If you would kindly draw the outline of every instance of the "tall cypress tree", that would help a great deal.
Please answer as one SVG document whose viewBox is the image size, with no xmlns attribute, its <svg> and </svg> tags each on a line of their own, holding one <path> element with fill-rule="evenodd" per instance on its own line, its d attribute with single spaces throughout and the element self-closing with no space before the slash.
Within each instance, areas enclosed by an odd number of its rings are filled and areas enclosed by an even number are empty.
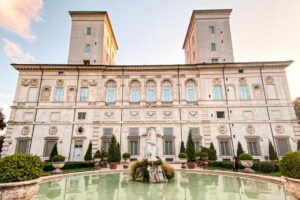
<svg viewBox="0 0 300 200">
<path fill-rule="evenodd" d="M 51 151 L 49 160 L 51 161 L 55 155 L 58 155 L 57 144 L 56 142 Z"/>
<path fill-rule="evenodd" d="M 298 140 L 297 145 L 297 150 L 299 150 L 300 152 L 300 140 Z"/>
<path fill-rule="evenodd" d="M 186 153 L 186 149 L 185 148 L 184 143 L 185 142 L 181 141 L 180 149 L 180 153 Z"/>
<path fill-rule="evenodd" d="M 121 144 L 117 143 L 117 157 L 120 162 L 121 159 L 121 154 L 120 145 Z"/>
<path fill-rule="evenodd" d="M 6 127 L 6 123 L 4 121 L 5 117 L 3 113 L 1 111 L 0 114 L 0 130 L 2 130 Z"/>
<path fill-rule="evenodd" d="M 196 160 L 196 158 L 195 145 L 193 141 L 191 132 L 190 130 L 188 137 L 186 150 L 187 152 L 187 158 L 188 162 L 195 162 Z"/>
<path fill-rule="evenodd" d="M 91 161 L 92 159 L 92 146 L 91 142 L 90 142 L 86 153 L 84 157 L 84 160 L 87 161 Z"/>
<path fill-rule="evenodd" d="M 272 160 L 278 160 L 278 157 L 273 145 L 270 140 L 269 142 L 269 159 Z"/>
<path fill-rule="evenodd" d="M 244 151 L 240 142 L 238 142 L 237 153 L 237 155 L 238 159 L 240 155 L 244 153 Z"/>
<path fill-rule="evenodd" d="M 215 161 L 216 159 L 217 161 L 217 157 L 215 148 L 213 143 L 210 143 L 209 152 L 209 160 Z"/>
<path fill-rule="evenodd" d="M 120 162 L 119 151 L 119 149 L 117 145 L 116 137 L 113 135 L 111 139 L 110 146 L 109 144 L 108 157 L 108 161 L 111 162 Z"/>
</svg>

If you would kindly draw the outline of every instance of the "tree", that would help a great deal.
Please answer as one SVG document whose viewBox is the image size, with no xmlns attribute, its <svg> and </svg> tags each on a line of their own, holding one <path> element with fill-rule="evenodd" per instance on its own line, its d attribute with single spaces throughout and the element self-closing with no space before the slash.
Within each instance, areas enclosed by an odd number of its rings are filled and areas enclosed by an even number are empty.
<svg viewBox="0 0 300 200">
<path fill-rule="evenodd" d="M 299 150 L 300 152 L 300 140 L 298 140 L 297 145 L 297 150 Z"/>
<path fill-rule="evenodd" d="M 1 155 L 3 143 L 4 141 L 4 136 L 0 136 L 0 155 Z"/>
<path fill-rule="evenodd" d="M 56 142 L 51 151 L 49 160 L 52 161 L 53 157 L 57 155 L 58 155 L 57 143 Z"/>
<path fill-rule="evenodd" d="M 186 150 L 187 152 L 187 161 L 190 162 L 195 162 L 196 160 L 196 156 L 195 145 L 193 141 L 191 132 L 190 130 L 188 137 Z"/>
<path fill-rule="evenodd" d="M 244 153 L 244 151 L 240 142 L 238 142 L 237 153 L 237 157 L 238 159 L 240 155 Z"/>
<path fill-rule="evenodd" d="M 269 142 L 269 159 L 272 160 L 278 160 L 278 157 L 273 145 L 272 144 L 270 140 Z"/>
<path fill-rule="evenodd" d="M 119 162 L 121 159 L 121 154 L 120 145 L 121 144 L 117 143 L 117 147 L 118 151 L 117 150 L 117 155 Z"/>
<path fill-rule="evenodd" d="M 120 158 L 119 154 L 120 156 L 119 150 L 116 139 L 117 138 L 113 135 L 111 139 L 111 141 L 109 145 L 108 154 L 108 161 L 111 162 L 120 162 Z"/>
<path fill-rule="evenodd" d="M 186 151 L 185 146 L 183 141 L 181 141 L 180 149 L 180 153 L 186 153 Z"/>
<path fill-rule="evenodd" d="M 84 157 L 84 160 L 87 161 L 91 161 L 92 159 L 92 146 L 91 142 L 90 142 L 86 153 Z"/>
<path fill-rule="evenodd" d="M 294 102 L 292 103 L 294 103 L 294 107 L 296 115 L 299 121 L 300 121 L 300 97 L 296 98 Z"/>
<path fill-rule="evenodd" d="M 209 152 L 209 160 L 215 161 L 216 159 L 217 161 L 217 157 L 215 148 L 213 143 L 210 143 Z"/>
<path fill-rule="evenodd" d="M 0 130 L 2 130 L 6 127 L 6 123 L 4 122 L 5 116 L 0 110 Z"/>
</svg>

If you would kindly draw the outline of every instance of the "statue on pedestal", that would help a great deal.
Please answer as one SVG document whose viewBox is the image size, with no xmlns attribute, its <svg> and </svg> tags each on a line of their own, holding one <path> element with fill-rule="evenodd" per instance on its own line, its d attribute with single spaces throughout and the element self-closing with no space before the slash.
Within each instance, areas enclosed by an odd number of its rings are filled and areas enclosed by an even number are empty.
<svg viewBox="0 0 300 200">
<path fill-rule="evenodd" d="M 148 137 L 147 145 L 147 149 L 148 157 L 147 155 L 148 161 L 149 162 L 153 162 L 157 160 L 156 156 L 157 140 L 156 133 L 154 129 L 155 128 L 151 128 L 148 133 L 147 135 Z"/>
</svg>

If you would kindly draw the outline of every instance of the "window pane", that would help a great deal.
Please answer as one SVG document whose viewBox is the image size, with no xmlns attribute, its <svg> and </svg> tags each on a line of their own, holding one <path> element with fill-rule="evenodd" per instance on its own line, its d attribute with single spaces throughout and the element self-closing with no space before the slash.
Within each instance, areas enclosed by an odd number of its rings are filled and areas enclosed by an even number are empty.
<svg viewBox="0 0 300 200">
<path fill-rule="evenodd" d="M 215 32 L 215 27 L 214 26 L 210 26 L 209 29 L 210 34 L 214 34 Z"/>
<path fill-rule="evenodd" d="M 217 100 L 221 100 L 222 98 L 222 93 L 221 86 L 217 85 L 215 85 L 214 88 L 214 99 Z"/>
<path fill-rule="evenodd" d="M 130 148 L 129 148 L 130 150 L 130 154 L 133 155 L 138 155 L 139 153 L 138 154 L 139 150 L 139 145 L 138 147 L 139 142 L 136 140 L 130 140 L 129 143 Z"/>
<path fill-rule="evenodd" d="M 200 132 L 198 127 L 192 127 L 190 128 L 189 129 L 190 133 L 191 131 L 192 136 L 196 137 L 194 136 L 200 136 Z"/>
<path fill-rule="evenodd" d="M 240 85 L 240 99 L 248 99 L 249 98 L 248 95 L 248 86 L 246 85 Z"/>
<path fill-rule="evenodd" d="M 110 141 L 103 141 L 103 147 L 105 152 L 108 152 L 109 147 L 110 143 Z"/>
<path fill-rule="evenodd" d="M 113 88 L 109 88 L 107 92 L 107 102 L 115 102 L 115 89 Z"/>
<path fill-rule="evenodd" d="M 248 141 L 249 153 L 254 156 L 259 156 L 260 154 L 258 146 L 258 142 L 256 141 Z"/>
<path fill-rule="evenodd" d="M 167 155 L 173 155 L 173 141 L 165 141 L 164 144 L 164 154 Z"/>
<path fill-rule="evenodd" d="M 46 139 L 45 144 L 44 157 L 49 157 L 54 146 L 57 142 L 56 140 L 49 140 L 47 141 Z"/>
<path fill-rule="evenodd" d="M 86 35 L 91 35 L 91 27 L 87 27 L 86 31 Z"/>
<path fill-rule="evenodd" d="M 285 138 L 281 138 L 279 139 L 275 139 L 277 140 L 277 144 L 278 152 L 279 156 L 281 156 L 287 152 L 290 151 L 290 147 L 289 140 Z"/>
<path fill-rule="evenodd" d="M 78 119 L 85 119 L 86 117 L 86 113 L 84 112 L 79 112 L 78 115 Z"/>
<path fill-rule="evenodd" d="M 91 49 L 91 45 L 90 44 L 86 44 L 85 48 L 85 52 L 88 53 L 89 53 Z"/>
<path fill-rule="evenodd" d="M 218 63 L 218 59 L 212 59 L 212 63 Z"/>
<path fill-rule="evenodd" d="M 231 147 L 230 140 L 228 140 L 222 139 L 220 142 L 220 152 L 221 156 L 230 156 L 231 154 Z"/>
<path fill-rule="evenodd" d="M 132 136 L 138 136 L 139 134 L 139 128 L 137 127 L 133 127 L 129 128 L 129 135 Z"/>
<path fill-rule="evenodd" d="M 19 140 L 18 143 L 17 150 L 16 148 L 16 153 L 25 153 L 23 154 L 27 153 L 28 153 L 28 152 L 27 148 L 28 150 L 28 145 L 29 141 L 27 140 Z"/>
<path fill-rule="evenodd" d="M 163 98 L 163 101 L 168 102 L 166 101 L 171 101 L 171 92 L 170 88 L 165 88 L 167 87 L 163 88 L 163 96 L 162 94 Z"/>
<path fill-rule="evenodd" d="M 86 87 L 82 87 L 80 93 L 80 101 L 87 101 L 88 95 L 88 88 Z"/>
<path fill-rule="evenodd" d="M 131 91 L 131 101 L 134 102 L 138 102 L 139 100 L 139 92 L 138 88 L 132 88 Z"/>
<path fill-rule="evenodd" d="M 59 87 L 60 88 L 56 88 L 55 93 L 55 101 L 58 101 L 56 102 L 62 101 L 63 95 L 63 88 Z"/>
<path fill-rule="evenodd" d="M 188 88 L 187 91 L 187 100 L 190 101 L 195 101 L 195 93 L 194 88 Z"/>
<path fill-rule="evenodd" d="M 163 128 L 163 135 L 168 136 L 172 136 L 173 134 L 173 128 L 171 127 L 166 127 L 168 128 Z"/>
<path fill-rule="evenodd" d="M 103 135 L 106 136 L 111 136 L 113 133 L 113 128 L 103 128 Z"/>
<path fill-rule="evenodd" d="M 216 51 L 216 44 L 215 43 L 211 43 L 211 51 Z"/>
<path fill-rule="evenodd" d="M 155 100 L 155 96 L 154 89 L 152 88 L 148 88 L 147 91 L 147 101 L 149 102 L 153 102 Z"/>
</svg>

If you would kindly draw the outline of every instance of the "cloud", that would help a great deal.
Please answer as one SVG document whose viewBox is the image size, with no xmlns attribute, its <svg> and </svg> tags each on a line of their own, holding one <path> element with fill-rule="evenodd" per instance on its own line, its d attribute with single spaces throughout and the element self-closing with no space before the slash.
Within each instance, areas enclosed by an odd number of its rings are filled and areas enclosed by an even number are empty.
<svg viewBox="0 0 300 200">
<path fill-rule="evenodd" d="M 0 27 L 1 27 L 8 31 L 13 32 L 22 37 L 30 41 L 34 41 L 37 37 L 32 33 L 31 29 L 31 25 L 32 21 L 39 22 L 41 19 L 39 15 L 41 10 L 43 6 L 43 0 L 0 0 Z"/>
<path fill-rule="evenodd" d="M 17 44 L 6 39 L 3 39 L 5 44 L 3 48 L 5 53 L 9 58 L 12 62 L 17 63 L 31 63 L 36 61 L 35 57 L 29 52 L 24 52 L 21 47 Z"/>
</svg>

